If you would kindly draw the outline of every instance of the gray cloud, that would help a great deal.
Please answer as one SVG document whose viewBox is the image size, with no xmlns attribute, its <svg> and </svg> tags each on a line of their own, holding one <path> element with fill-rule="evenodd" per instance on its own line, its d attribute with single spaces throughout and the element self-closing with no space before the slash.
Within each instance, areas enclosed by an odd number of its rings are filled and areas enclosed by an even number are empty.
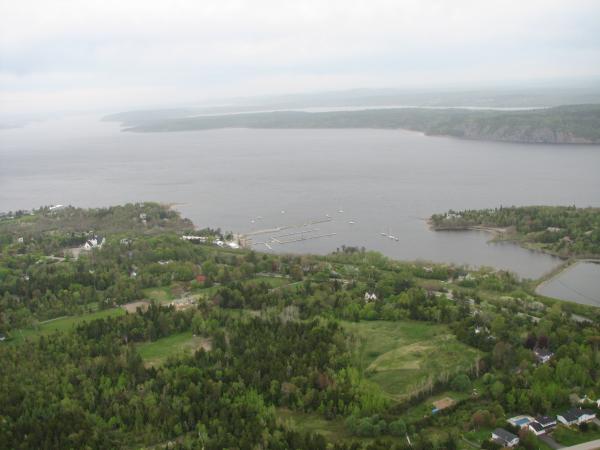
<svg viewBox="0 0 600 450">
<path fill-rule="evenodd" d="M 359 87 L 405 87 L 444 86 L 456 84 L 506 82 L 533 79 L 600 76 L 600 2 L 580 0 L 477 1 L 469 0 L 437 1 L 410 0 L 328 1 L 234 0 L 168 1 L 21 0 L 1 3 L 0 18 L 0 112 L 54 109 L 117 108 L 186 102 L 203 98 Z"/>
</svg>

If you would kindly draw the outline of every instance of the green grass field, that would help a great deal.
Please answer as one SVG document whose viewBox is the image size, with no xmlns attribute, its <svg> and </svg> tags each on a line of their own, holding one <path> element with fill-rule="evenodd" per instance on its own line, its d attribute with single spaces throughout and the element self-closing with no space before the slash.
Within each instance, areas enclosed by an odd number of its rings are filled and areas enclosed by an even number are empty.
<svg viewBox="0 0 600 450">
<path fill-rule="evenodd" d="M 377 383 L 391 399 L 401 401 L 415 394 L 440 379 L 449 380 L 457 373 L 469 370 L 474 364 L 478 355 L 478 351 L 457 341 L 446 326 L 409 321 L 396 322 L 376 321 L 365 321 L 357 323 L 344 322 L 344 326 L 359 337 L 359 364 L 369 379 Z"/>
<path fill-rule="evenodd" d="M 191 331 L 176 334 L 150 342 L 141 343 L 137 347 L 138 352 L 146 364 L 150 366 L 156 366 L 162 364 L 169 356 L 187 352 L 192 352 L 202 347 L 206 349 L 210 349 L 210 342 L 205 338 L 193 336 Z"/>
<path fill-rule="evenodd" d="M 297 411 L 293 411 L 286 408 L 277 408 L 277 415 L 280 421 L 289 425 L 294 429 L 313 432 L 322 434 L 328 441 L 333 442 L 351 438 L 350 434 L 347 430 L 342 419 L 338 419 L 329 421 L 315 413 L 304 413 Z"/>
<path fill-rule="evenodd" d="M 280 422 L 286 424 L 293 429 L 321 434 L 330 442 L 336 442 L 340 441 L 349 442 L 369 443 L 374 441 L 376 438 L 370 438 L 353 436 L 345 426 L 343 418 L 337 418 L 333 420 L 327 420 L 317 413 L 305 413 L 284 408 L 277 408 L 277 417 Z M 402 440 L 402 438 L 394 437 L 390 435 L 385 435 L 381 437 L 394 442 Z"/>
<path fill-rule="evenodd" d="M 590 425 L 590 429 L 585 432 L 579 431 L 581 430 L 571 428 L 561 425 L 559 425 L 552 434 L 553 437 L 556 441 L 565 446 L 571 446 L 593 440 L 600 439 L 600 430 Z"/>
<path fill-rule="evenodd" d="M 17 343 L 27 338 L 37 338 L 37 337 L 50 334 L 56 331 L 64 332 L 73 329 L 76 325 L 85 321 L 90 321 L 101 318 L 124 315 L 125 311 L 120 308 L 111 308 L 113 309 L 102 310 L 85 314 L 78 316 L 68 316 L 40 323 L 34 328 L 21 329 L 13 332 L 13 339 L 11 342 Z"/>
<path fill-rule="evenodd" d="M 174 297 L 170 286 L 164 286 L 166 287 L 148 288 L 143 290 L 144 295 L 148 300 L 155 301 L 159 303 L 166 303 L 172 301 Z"/>
</svg>

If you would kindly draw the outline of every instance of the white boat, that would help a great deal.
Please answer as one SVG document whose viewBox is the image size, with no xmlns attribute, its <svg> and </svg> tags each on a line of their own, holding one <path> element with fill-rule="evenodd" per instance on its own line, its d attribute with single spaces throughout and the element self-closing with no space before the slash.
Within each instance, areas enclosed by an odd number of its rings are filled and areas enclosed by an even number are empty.
<svg viewBox="0 0 600 450">
<path fill-rule="evenodd" d="M 350 220 L 348 223 L 348 224 L 352 224 L 350 225 L 355 224 L 355 221 Z"/>
<path fill-rule="evenodd" d="M 392 240 L 395 240 L 396 238 L 395 236 L 391 234 L 391 229 L 388 229 L 388 233 L 387 237 Z"/>
</svg>

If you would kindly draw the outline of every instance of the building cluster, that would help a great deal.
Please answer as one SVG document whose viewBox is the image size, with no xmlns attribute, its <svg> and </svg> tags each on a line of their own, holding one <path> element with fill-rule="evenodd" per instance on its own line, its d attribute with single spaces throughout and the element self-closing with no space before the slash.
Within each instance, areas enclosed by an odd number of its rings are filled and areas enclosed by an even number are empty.
<svg viewBox="0 0 600 450">
<path fill-rule="evenodd" d="M 182 240 L 198 242 L 203 243 L 207 242 L 208 238 L 205 236 L 185 235 L 181 237 Z"/>
<path fill-rule="evenodd" d="M 541 436 L 550 432 L 560 423 L 567 426 L 578 426 L 582 424 L 591 422 L 596 418 L 596 414 L 593 410 L 579 407 L 574 407 L 554 417 L 546 416 L 540 416 L 536 418 L 524 415 L 516 416 L 508 419 L 508 423 L 516 428 L 528 430 L 537 436 Z M 497 428 L 491 434 L 491 440 L 505 447 L 513 447 L 519 444 L 519 437 L 513 433 L 502 428 Z"/>
</svg>

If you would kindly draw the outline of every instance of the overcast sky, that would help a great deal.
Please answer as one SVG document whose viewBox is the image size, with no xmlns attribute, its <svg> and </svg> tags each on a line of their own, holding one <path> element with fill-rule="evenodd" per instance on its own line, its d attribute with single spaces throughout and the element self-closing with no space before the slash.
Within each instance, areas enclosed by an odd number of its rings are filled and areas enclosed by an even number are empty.
<svg viewBox="0 0 600 450">
<path fill-rule="evenodd" d="M 198 0 L 188 1 L 166 0 L 0 0 L 0 113 L 82 109 L 122 109 L 186 103 L 204 99 L 243 95 L 270 94 L 368 87 L 436 87 L 480 85 L 536 80 L 581 79 L 600 76 L 600 0 L 569 0 L 359 0 Z"/>
</svg>

